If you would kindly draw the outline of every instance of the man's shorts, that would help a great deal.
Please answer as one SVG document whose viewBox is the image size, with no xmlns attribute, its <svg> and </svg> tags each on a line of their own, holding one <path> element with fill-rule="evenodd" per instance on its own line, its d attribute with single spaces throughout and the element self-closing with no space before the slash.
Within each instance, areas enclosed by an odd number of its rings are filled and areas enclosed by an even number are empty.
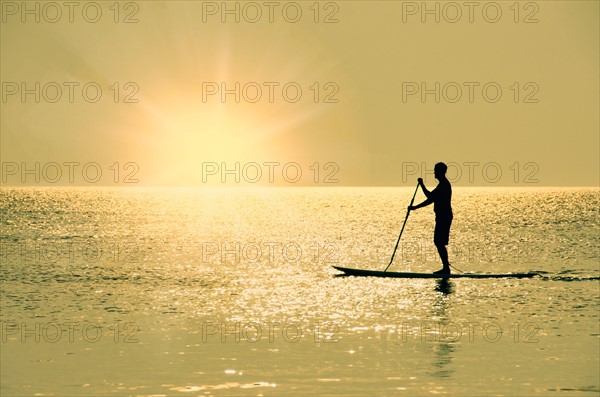
<svg viewBox="0 0 600 397">
<path fill-rule="evenodd" d="M 436 221 L 434 235 L 434 245 L 448 245 L 449 239 L 450 229 L 453 217 L 452 215 L 448 216 L 437 216 Z"/>
</svg>

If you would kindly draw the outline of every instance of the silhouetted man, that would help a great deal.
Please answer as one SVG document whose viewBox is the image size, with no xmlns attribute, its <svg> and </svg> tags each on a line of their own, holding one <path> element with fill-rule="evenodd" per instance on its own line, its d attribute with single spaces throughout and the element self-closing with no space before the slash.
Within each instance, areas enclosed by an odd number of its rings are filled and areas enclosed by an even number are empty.
<svg viewBox="0 0 600 397">
<path fill-rule="evenodd" d="M 436 188 L 432 192 L 428 191 L 423 182 L 422 178 L 418 178 L 418 182 L 427 198 L 425 201 L 415 206 L 409 206 L 407 210 L 411 211 L 434 203 L 434 211 L 436 216 L 436 220 L 434 236 L 434 241 L 443 265 L 442 269 L 433 273 L 440 274 L 450 274 L 450 264 L 448 260 L 448 253 L 446 247 L 449 241 L 449 237 L 450 229 L 453 217 L 451 205 L 451 196 L 452 192 L 451 185 L 445 175 L 448 168 L 444 163 L 440 162 L 434 166 L 434 176 L 439 182 Z"/>
</svg>

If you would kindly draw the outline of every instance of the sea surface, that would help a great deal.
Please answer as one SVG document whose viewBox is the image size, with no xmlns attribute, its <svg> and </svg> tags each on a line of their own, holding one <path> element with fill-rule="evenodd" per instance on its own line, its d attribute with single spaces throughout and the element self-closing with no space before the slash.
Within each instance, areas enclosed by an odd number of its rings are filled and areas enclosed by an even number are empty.
<svg viewBox="0 0 600 397">
<path fill-rule="evenodd" d="M 600 392 L 599 190 L 595 188 L 453 188 L 454 219 L 449 246 L 451 264 L 462 271 L 480 273 L 539 272 L 543 275 L 530 279 L 394 279 L 339 277 L 331 265 L 381 270 L 387 267 L 414 188 L 222 188 L 218 189 L 80 188 L 4 188 L 0 189 L 1 330 L 1 396 L 422 396 L 598 396 Z M 441 268 L 432 242 L 434 218 L 431 206 L 411 213 L 390 271 L 430 272 Z"/>
</svg>

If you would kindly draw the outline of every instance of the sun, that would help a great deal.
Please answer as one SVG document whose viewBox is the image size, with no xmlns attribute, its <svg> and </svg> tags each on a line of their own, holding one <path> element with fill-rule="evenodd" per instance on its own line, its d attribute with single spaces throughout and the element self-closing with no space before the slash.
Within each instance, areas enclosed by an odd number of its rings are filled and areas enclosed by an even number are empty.
<svg viewBox="0 0 600 397">
<path fill-rule="evenodd" d="M 175 20 L 170 40 L 157 42 L 157 53 L 166 54 L 151 61 L 164 68 L 160 75 L 152 74 L 140 76 L 138 102 L 134 111 L 127 111 L 128 124 L 118 127 L 124 132 L 127 156 L 140 161 L 140 168 L 146 169 L 148 176 L 145 180 L 151 185 L 203 185 L 201 171 L 204 162 L 226 163 L 232 167 L 237 163 L 291 162 L 303 160 L 311 156 L 311 141 L 319 132 L 326 133 L 338 125 L 326 121 L 325 113 L 333 110 L 336 106 L 314 100 L 316 92 L 324 95 L 322 71 L 316 77 L 314 66 L 320 64 L 317 60 L 322 51 L 311 42 L 298 41 L 300 47 L 312 46 L 299 57 L 290 48 L 288 39 L 296 39 L 294 26 L 289 26 L 280 36 L 272 37 L 270 25 L 253 27 L 254 35 L 271 38 L 263 45 L 250 46 L 246 36 L 240 36 L 236 26 L 218 24 L 210 37 L 199 35 L 197 28 L 184 30 L 186 18 Z M 206 86 L 221 92 L 210 96 L 204 91 Z M 297 102 L 287 97 L 299 92 L 303 94 Z M 237 87 L 242 91 L 237 95 L 232 95 L 231 90 Z M 257 95 L 258 90 L 262 90 L 262 95 Z"/>
<path fill-rule="evenodd" d="M 158 136 L 157 149 L 158 155 L 156 159 L 168 171 L 170 180 L 179 184 L 197 184 L 201 179 L 201 171 L 204 164 L 209 162 L 221 164 L 225 163 L 230 167 L 234 167 L 235 163 L 257 161 L 269 158 L 269 146 L 264 141 L 266 120 L 261 120 L 260 114 L 246 112 L 217 105 L 205 108 L 188 105 L 179 109 L 174 109 L 164 115 Z"/>
<path fill-rule="evenodd" d="M 200 159 L 225 161 L 242 160 L 251 156 L 261 157 L 266 154 L 259 143 L 261 136 L 261 125 L 255 116 L 228 110 L 199 111 L 195 109 L 186 109 L 178 114 L 172 115 L 168 126 L 164 133 L 163 147 L 172 156 L 171 160 L 187 162 Z"/>
</svg>

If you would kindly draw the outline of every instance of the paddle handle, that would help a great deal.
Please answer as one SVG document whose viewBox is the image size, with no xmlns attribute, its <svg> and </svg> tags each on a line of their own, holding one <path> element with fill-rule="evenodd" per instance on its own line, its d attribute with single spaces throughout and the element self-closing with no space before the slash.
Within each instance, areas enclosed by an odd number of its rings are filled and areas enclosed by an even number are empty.
<svg viewBox="0 0 600 397">
<path fill-rule="evenodd" d="M 408 210 L 402 227 L 398 238 L 392 255 L 389 263 L 385 269 L 384 272 L 388 271 L 387 270 L 391 265 L 393 261 L 402 235 L 408 218 L 410 213 L 410 211 Z M 417 184 L 415 191 L 411 200 L 410 205 L 411 206 L 413 205 L 415 197 L 419 187 L 419 184 Z"/>
</svg>

